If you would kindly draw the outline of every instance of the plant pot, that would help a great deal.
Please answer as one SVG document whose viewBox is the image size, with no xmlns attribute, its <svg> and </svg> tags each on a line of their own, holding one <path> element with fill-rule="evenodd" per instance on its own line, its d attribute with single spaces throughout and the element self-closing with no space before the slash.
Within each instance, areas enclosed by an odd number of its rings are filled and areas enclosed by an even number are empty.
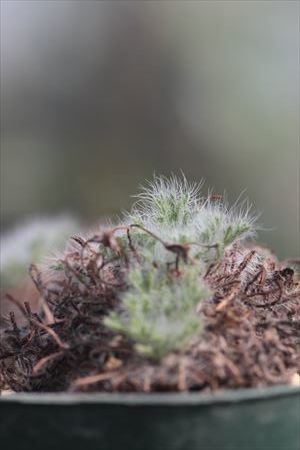
<svg viewBox="0 0 300 450">
<path fill-rule="evenodd" d="M 119 450 L 258 450 L 299 450 L 300 440 L 300 387 L 277 386 L 272 388 L 229 391 L 212 395 L 205 395 L 196 393 L 170 394 L 60 394 L 56 393 L 44 394 L 14 394 L 0 398 L 0 442 L 2 449 L 19 450 L 76 449 Z"/>
</svg>

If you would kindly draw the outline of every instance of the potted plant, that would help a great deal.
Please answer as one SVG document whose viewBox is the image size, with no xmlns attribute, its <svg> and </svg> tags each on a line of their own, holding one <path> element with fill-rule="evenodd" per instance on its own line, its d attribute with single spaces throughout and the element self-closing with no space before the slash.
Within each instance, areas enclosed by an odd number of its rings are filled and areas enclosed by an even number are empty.
<svg viewBox="0 0 300 450">
<path fill-rule="evenodd" d="M 14 442 L 15 448 L 56 448 L 70 444 L 73 448 L 134 449 L 269 449 L 296 449 L 299 443 L 298 429 L 300 390 L 297 386 L 299 366 L 299 284 L 291 265 L 279 263 L 272 252 L 248 241 L 255 236 L 256 221 L 247 202 L 229 207 L 222 195 L 201 195 L 201 185 L 188 183 L 184 177 L 167 179 L 159 177 L 142 190 L 132 210 L 115 226 L 105 227 L 95 234 L 73 236 L 60 256 L 47 262 L 40 271 L 34 264 L 30 268 L 31 277 L 41 297 L 41 310 L 33 311 L 28 303 L 13 299 L 26 319 L 26 326 L 19 326 L 12 313 L 1 333 L 1 384 L 15 393 L 0 398 L 0 441 L 9 445 Z"/>
</svg>

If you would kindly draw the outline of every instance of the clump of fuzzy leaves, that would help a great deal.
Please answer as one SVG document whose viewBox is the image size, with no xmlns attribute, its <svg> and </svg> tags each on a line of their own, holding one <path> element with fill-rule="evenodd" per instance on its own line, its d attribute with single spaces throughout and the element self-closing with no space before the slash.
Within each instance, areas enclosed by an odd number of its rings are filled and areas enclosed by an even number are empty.
<svg viewBox="0 0 300 450">
<path fill-rule="evenodd" d="M 129 275 L 130 290 L 123 297 L 121 313 L 113 312 L 103 321 L 107 326 L 128 336 L 137 342 L 136 349 L 140 352 L 158 359 L 174 348 L 182 347 L 190 337 L 198 333 L 201 328 L 201 319 L 196 313 L 196 306 L 203 299 L 208 296 L 208 288 L 199 280 L 199 271 L 193 265 L 184 271 L 181 275 L 173 279 L 167 275 L 165 270 L 161 270 L 155 267 L 150 268 L 134 268 Z"/>
<path fill-rule="evenodd" d="M 180 179 L 175 177 L 169 179 L 161 177 L 156 179 L 142 190 L 132 211 L 125 216 L 125 221 L 132 231 L 132 242 L 138 259 L 128 276 L 129 290 L 123 297 L 120 311 L 114 311 L 105 320 L 105 324 L 112 329 L 125 334 L 135 341 L 137 350 L 158 359 L 171 350 L 182 347 L 189 339 L 201 330 L 201 318 L 196 313 L 197 305 L 210 294 L 203 277 L 209 265 L 221 257 L 227 247 L 254 234 L 254 217 L 250 216 L 250 207 L 236 206 L 230 209 L 222 199 L 214 200 L 209 196 L 201 196 L 201 184 L 190 184 L 184 177 Z"/>
</svg>

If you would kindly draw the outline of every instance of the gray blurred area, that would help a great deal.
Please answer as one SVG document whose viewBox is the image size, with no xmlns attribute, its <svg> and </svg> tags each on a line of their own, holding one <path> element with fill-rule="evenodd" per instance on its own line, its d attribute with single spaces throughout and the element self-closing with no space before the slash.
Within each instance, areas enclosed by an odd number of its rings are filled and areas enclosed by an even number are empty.
<svg viewBox="0 0 300 450">
<path fill-rule="evenodd" d="M 130 206 L 138 186 L 155 172 L 164 174 L 184 172 L 189 179 L 203 179 L 218 192 L 227 191 L 230 198 L 235 199 L 244 188 L 261 214 L 260 222 L 271 231 L 260 232 L 260 240 L 270 246 L 282 257 L 299 255 L 299 1 L 83 1 L 26 1 L 1 0 L 1 217 L 4 231 L 27 217 L 65 212 L 73 213 L 87 223 L 116 214 Z"/>
</svg>

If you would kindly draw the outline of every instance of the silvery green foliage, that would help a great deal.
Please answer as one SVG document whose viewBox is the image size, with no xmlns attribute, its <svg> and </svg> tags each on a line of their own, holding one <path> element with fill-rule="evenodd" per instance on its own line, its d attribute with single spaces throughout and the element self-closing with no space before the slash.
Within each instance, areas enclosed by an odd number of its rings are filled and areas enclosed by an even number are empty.
<svg viewBox="0 0 300 450">
<path fill-rule="evenodd" d="M 191 243 L 194 247 L 192 251 L 205 259 L 221 256 L 224 252 L 225 248 L 237 241 L 251 237 L 255 234 L 254 224 L 256 219 L 251 213 L 251 206 L 246 202 L 229 207 L 224 199 L 212 200 L 212 196 L 201 194 L 202 183 L 189 183 L 185 177 L 177 178 L 173 176 L 172 178 L 157 177 L 138 195 L 138 199 L 132 210 L 127 216 L 127 223 L 135 223 L 140 224 L 166 241 L 173 243 Z"/>
<path fill-rule="evenodd" d="M 128 226 L 137 225 L 144 228 L 131 228 L 132 241 L 140 258 L 139 264 L 135 261 L 129 275 L 129 291 L 122 297 L 122 311 L 112 313 L 106 320 L 106 326 L 124 333 L 135 341 L 139 351 L 155 358 L 160 358 L 169 351 L 180 347 L 192 336 L 201 330 L 201 318 L 196 314 L 197 305 L 210 294 L 204 281 L 203 276 L 209 264 L 222 257 L 226 248 L 240 240 L 252 237 L 255 233 L 254 223 L 256 218 L 251 215 L 250 208 L 247 204 L 235 205 L 230 209 L 224 200 L 213 200 L 210 195 L 206 196 L 201 195 L 201 184 L 190 184 L 185 177 L 173 178 L 157 177 L 138 195 L 138 199 L 131 212 L 125 216 L 125 220 Z M 179 263 L 180 270 L 170 271 L 171 266 L 179 257 L 167 247 L 171 244 L 179 244 L 188 248 L 188 259 Z"/>
<path fill-rule="evenodd" d="M 105 321 L 106 325 L 115 330 L 126 334 L 137 343 L 136 347 L 139 352 L 159 359 L 170 350 L 183 346 L 186 341 L 201 330 L 201 321 L 196 313 L 196 305 L 209 294 L 209 290 L 201 281 L 197 267 L 191 266 L 185 268 L 183 276 L 174 278 L 169 277 L 166 270 L 146 264 L 142 267 L 137 267 L 130 272 L 129 281 L 131 287 L 124 297 L 122 302 L 123 310 L 121 315 L 115 312 L 110 315 Z"/>
<path fill-rule="evenodd" d="M 0 271 L 2 288 L 6 288 L 12 286 L 14 287 L 25 279 L 28 273 L 28 268 L 31 263 L 41 263 L 43 259 L 63 248 L 66 240 L 78 227 L 77 222 L 72 218 L 68 216 L 60 216 L 49 218 L 43 217 L 26 222 L 15 229 L 6 233 L 1 236 L 1 273 Z"/>
</svg>

